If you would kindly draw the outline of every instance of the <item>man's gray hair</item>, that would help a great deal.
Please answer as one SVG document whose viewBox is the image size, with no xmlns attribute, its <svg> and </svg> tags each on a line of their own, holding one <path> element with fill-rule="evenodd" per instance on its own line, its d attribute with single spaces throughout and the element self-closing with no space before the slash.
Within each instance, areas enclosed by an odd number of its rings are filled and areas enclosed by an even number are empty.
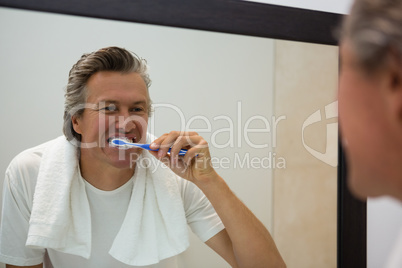
<svg viewBox="0 0 402 268">
<path fill-rule="evenodd" d="M 341 38 L 350 41 L 352 46 L 353 51 L 357 58 L 358 63 L 363 70 L 367 72 L 372 72 L 380 69 L 391 52 L 398 57 L 402 57 L 402 0 L 355 0 L 349 16 L 346 16 L 344 20 L 341 34 Z"/>
<path fill-rule="evenodd" d="M 86 86 L 89 79 L 93 74 L 102 71 L 114 71 L 122 73 L 127 73 L 134 72 L 139 74 L 144 81 L 148 90 L 151 84 L 151 81 L 149 77 L 147 64 L 145 60 L 138 57 L 137 55 L 122 48 L 116 47 L 107 47 L 91 53 L 84 54 L 72 68 L 69 73 L 68 84 L 66 88 L 65 98 L 63 132 L 68 141 L 75 139 L 81 142 L 81 135 L 75 132 L 72 123 L 72 116 L 82 116 L 87 98 L 87 90 Z M 151 112 L 151 102 L 148 91 L 148 116 Z"/>
</svg>

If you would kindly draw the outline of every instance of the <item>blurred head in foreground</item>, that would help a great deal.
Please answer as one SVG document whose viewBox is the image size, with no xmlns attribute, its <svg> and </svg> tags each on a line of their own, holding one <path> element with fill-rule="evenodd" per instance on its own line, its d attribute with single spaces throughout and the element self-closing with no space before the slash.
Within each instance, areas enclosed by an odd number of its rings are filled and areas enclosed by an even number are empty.
<svg viewBox="0 0 402 268">
<path fill-rule="evenodd" d="M 348 164 L 348 182 L 350 190 L 358 197 L 363 199 L 369 196 L 389 195 L 402 200 L 402 0 L 356 0 L 349 15 L 343 22 L 340 42 L 341 68 L 339 91 L 339 119 L 342 138 Z"/>
</svg>

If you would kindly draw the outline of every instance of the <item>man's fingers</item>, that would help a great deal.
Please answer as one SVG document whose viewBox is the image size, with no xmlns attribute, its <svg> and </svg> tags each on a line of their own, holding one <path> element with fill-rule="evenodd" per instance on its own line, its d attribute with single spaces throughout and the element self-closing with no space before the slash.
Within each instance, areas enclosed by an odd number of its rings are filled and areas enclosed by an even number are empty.
<svg viewBox="0 0 402 268">
<path fill-rule="evenodd" d="M 195 132 L 188 132 L 174 131 L 169 132 L 171 133 L 166 133 L 157 139 L 152 142 L 151 147 L 153 149 L 159 149 L 158 157 L 161 158 L 167 155 L 170 148 L 171 150 L 171 154 L 172 158 L 176 158 L 180 150 L 185 146 L 193 147 L 188 137 L 194 137 L 199 135 Z"/>
<path fill-rule="evenodd" d="M 158 151 L 149 151 L 151 155 L 152 155 L 164 164 L 169 167 L 170 167 L 170 156 L 168 155 L 164 156 L 166 157 L 159 158 L 158 155 Z"/>
</svg>

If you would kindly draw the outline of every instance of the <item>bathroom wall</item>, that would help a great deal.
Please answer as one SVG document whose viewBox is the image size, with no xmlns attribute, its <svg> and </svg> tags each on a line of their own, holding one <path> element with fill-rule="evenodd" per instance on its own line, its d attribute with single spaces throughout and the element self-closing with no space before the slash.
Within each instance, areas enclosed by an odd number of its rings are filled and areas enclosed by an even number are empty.
<svg viewBox="0 0 402 268">
<path fill-rule="evenodd" d="M 283 157 L 286 161 L 286 169 L 274 169 L 273 224 L 273 234 L 276 242 L 289 268 L 327 268 L 336 267 L 337 239 L 336 241 L 337 227 L 337 141 L 338 131 L 336 102 L 336 94 L 338 74 L 338 48 L 334 46 L 316 45 L 276 40 L 275 48 L 275 116 L 287 116 L 279 125 L 277 135 L 276 157 Z M 313 156 L 307 148 L 315 152 Z"/>
</svg>

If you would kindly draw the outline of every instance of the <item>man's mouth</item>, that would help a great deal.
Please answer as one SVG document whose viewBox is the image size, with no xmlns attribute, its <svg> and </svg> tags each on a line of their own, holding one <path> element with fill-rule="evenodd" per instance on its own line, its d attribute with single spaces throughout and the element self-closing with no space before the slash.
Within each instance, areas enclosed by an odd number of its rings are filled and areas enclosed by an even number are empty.
<svg viewBox="0 0 402 268">
<path fill-rule="evenodd" d="M 107 140 L 108 143 L 111 144 L 111 142 L 113 139 L 117 139 L 117 138 L 125 141 L 131 143 L 136 143 L 137 141 L 137 139 L 134 135 L 134 137 L 118 136 L 111 136 L 113 137 L 109 137 Z"/>
</svg>

